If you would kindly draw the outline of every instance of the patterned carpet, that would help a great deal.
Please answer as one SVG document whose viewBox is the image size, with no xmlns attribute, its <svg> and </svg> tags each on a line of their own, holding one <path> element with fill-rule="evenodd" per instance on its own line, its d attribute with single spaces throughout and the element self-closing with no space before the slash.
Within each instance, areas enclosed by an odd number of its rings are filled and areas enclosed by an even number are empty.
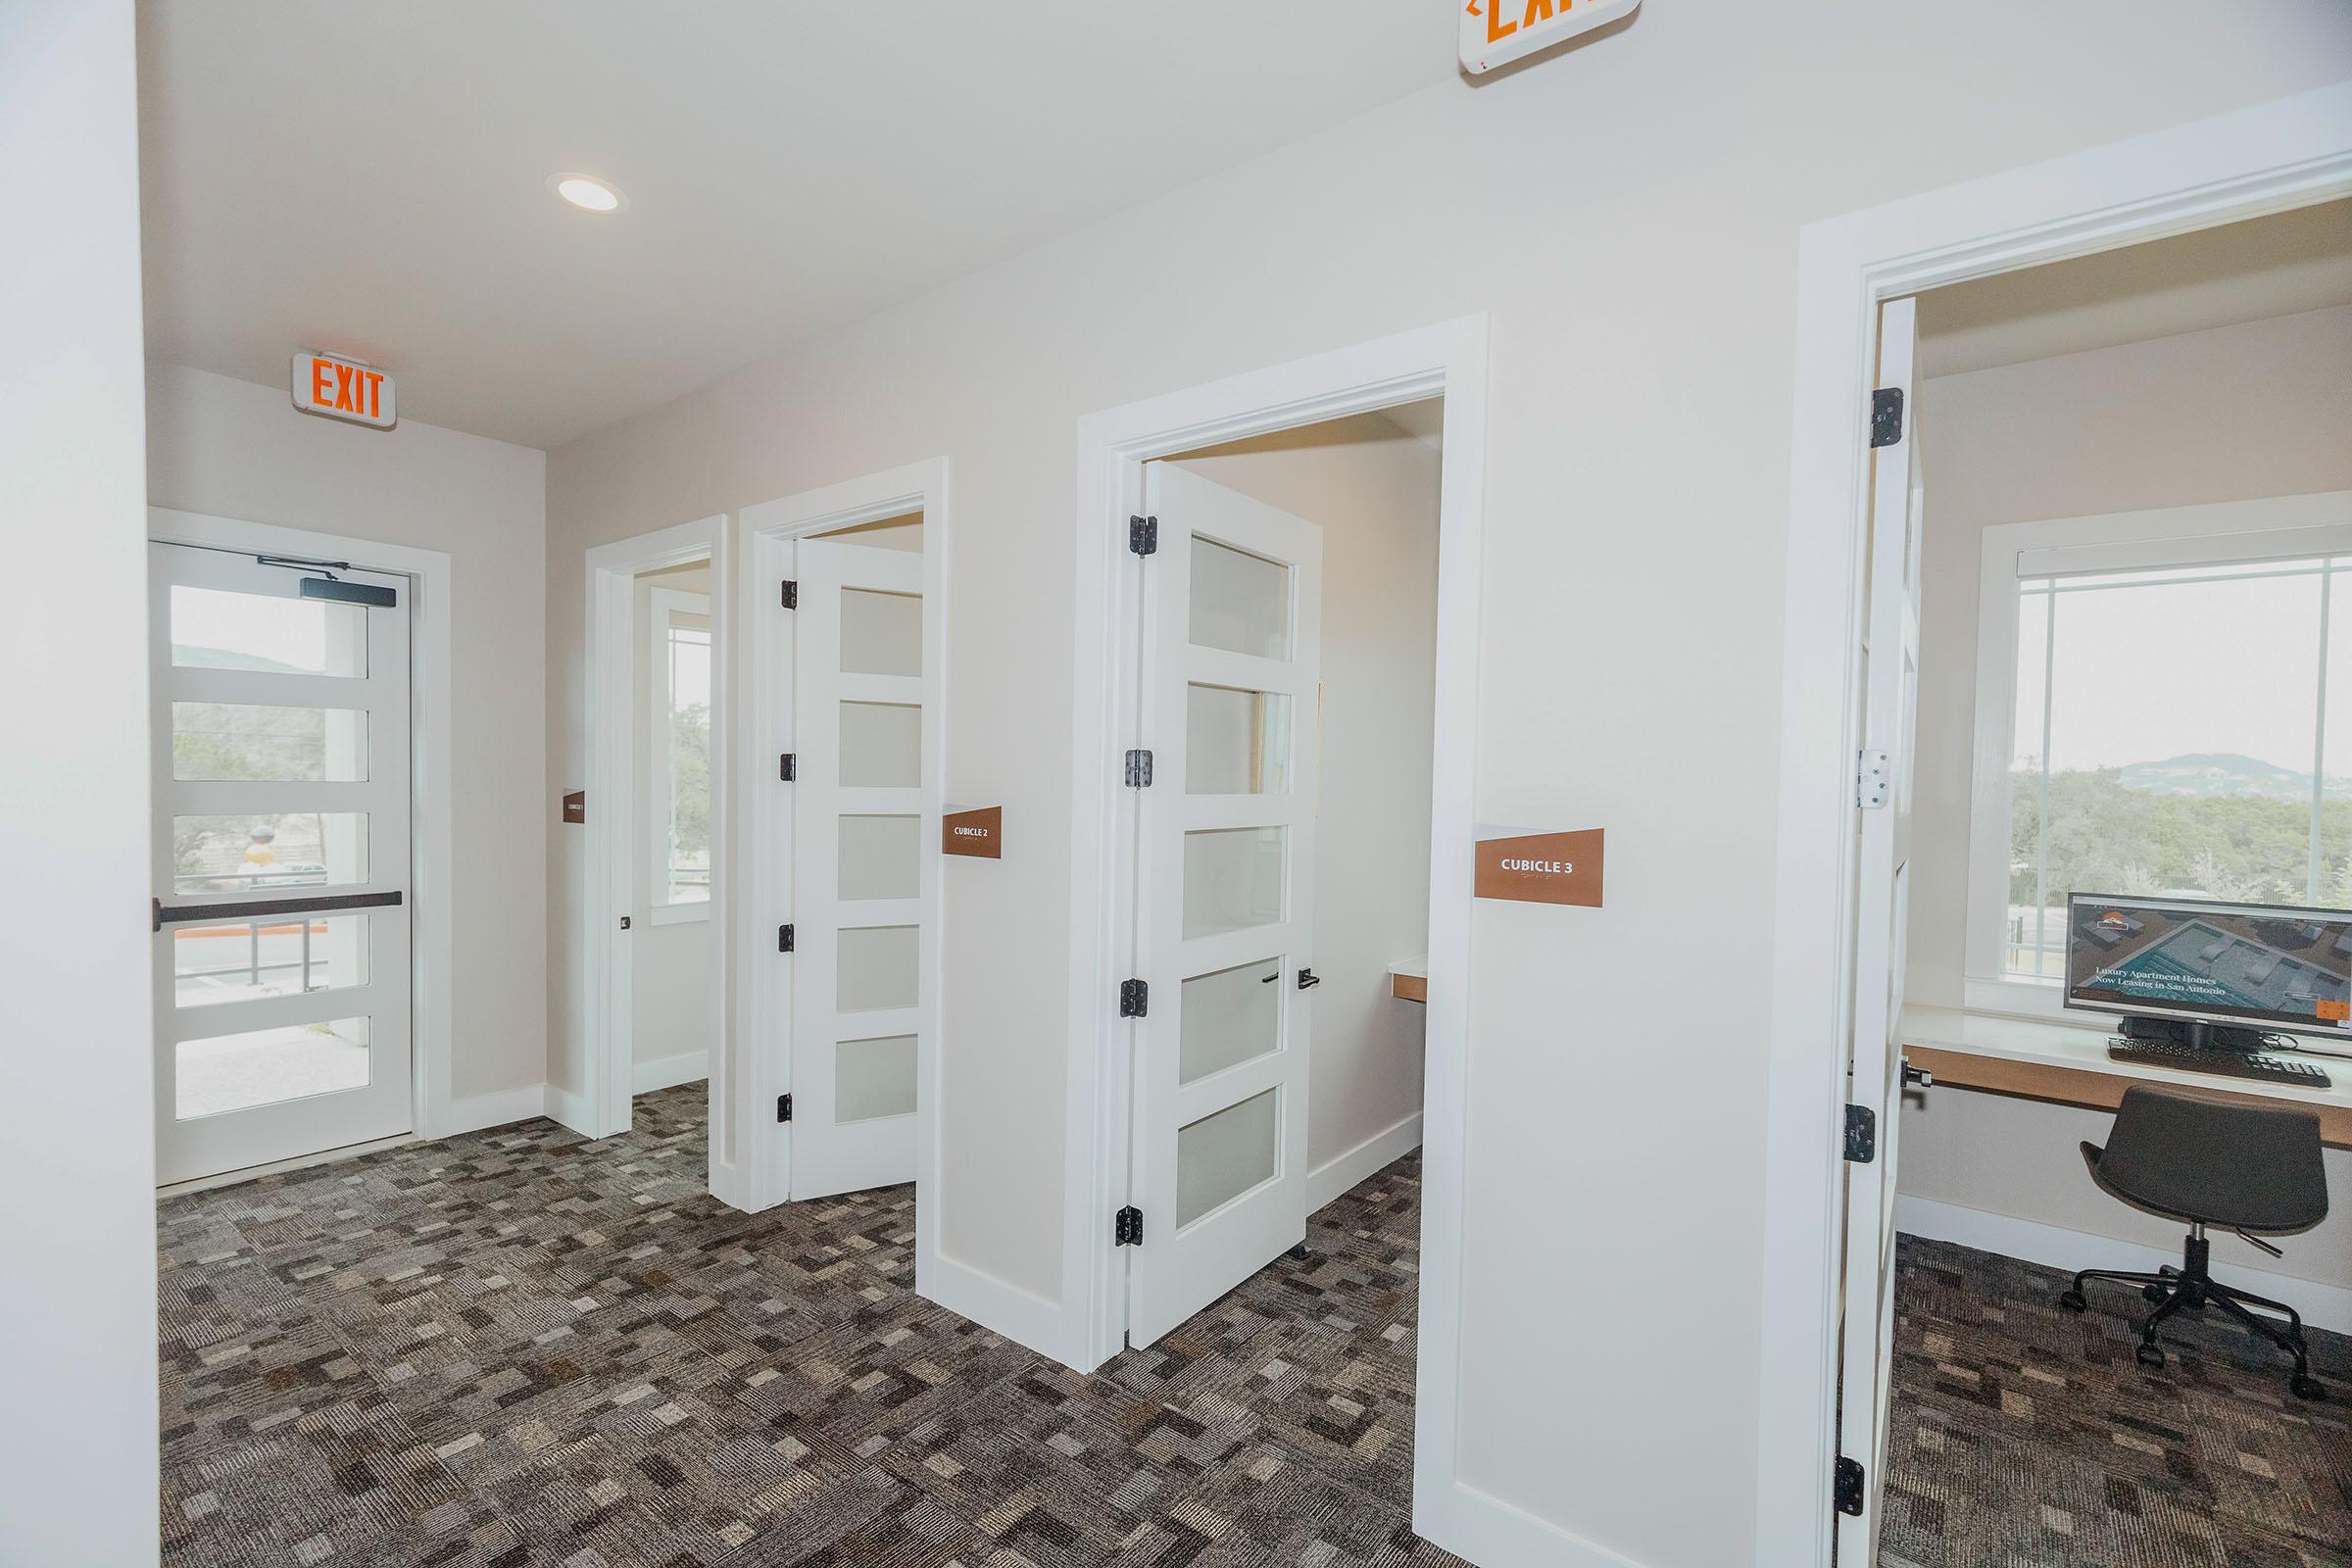
<svg viewBox="0 0 2352 1568">
<path fill-rule="evenodd" d="M 702 1088 L 641 1098 L 633 1134 L 594 1145 L 543 1120 L 170 1200 L 161 1209 L 165 1559 L 173 1568 L 450 1564 L 452 1568 L 1422 1568 L 1458 1561 L 1416 1539 L 1408 1526 L 1419 1184 L 1417 1155 L 1398 1161 L 1313 1217 L 1310 1261 L 1279 1260 L 1160 1344 L 1081 1378 L 912 1296 L 912 1191 L 904 1187 L 743 1216 L 705 1194 Z M 2277 1360 L 2218 1320 L 2178 1324 L 2169 1368 L 2147 1375 L 2132 1360 L 2128 1292 L 2099 1297 L 2082 1319 L 2053 1306 L 2062 1276 L 1987 1254 L 1905 1238 L 1884 1568 L 2346 1568 L 2352 1553 L 2352 1343 L 2315 1334 L 2315 1361 L 2337 1399 L 2313 1407 L 2288 1398 Z"/>
<path fill-rule="evenodd" d="M 2287 1358 L 2220 1315 L 2179 1316 L 2159 1332 L 2169 1364 L 2151 1372 L 2134 1362 L 2135 1319 L 2147 1308 L 2131 1287 L 2089 1286 L 2090 1312 L 2078 1316 L 2056 1306 L 2066 1274 L 1968 1249 L 1904 1237 L 1898 1258 L 1895 1392 L 1880 1568 L 2341 1568 L 2352 1564 L 2352 1340 L 2310 1330 L 2314 1370 L 2328 1385 L 2328 1402 L 2305 1403 L 2286 1391 Z"/>
<path fill-rule="evenodd" d="M 595 1145 L 544 1120 L 176 1199 L 161 1209 L 165 1560 L 175 1568 L 423 1564 L 508 1568 L 784 1568 L 784 1564 L 900 1568 L 1258 1568 L 1278 1564 L 1416 1568 L 1459 1561 L 1415 1539 L 1408 1526 L 1418 1156 L 1398 1161 L 1313 1217 L 1310 1261 L 1280 1260 L 1157 1345 L 1081 1378 L 912 1295 L 912 1189 L 891 1189 L 743 1216 L 707 1197 L 700 1085 L 639 1099 L 635 1132 Z"/>
</svg>

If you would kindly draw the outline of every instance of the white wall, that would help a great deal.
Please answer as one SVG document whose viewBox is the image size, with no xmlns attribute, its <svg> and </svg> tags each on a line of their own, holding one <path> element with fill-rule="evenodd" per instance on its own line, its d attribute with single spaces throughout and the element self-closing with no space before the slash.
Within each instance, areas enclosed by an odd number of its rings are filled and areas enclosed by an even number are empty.
<svg viewBox="0 0 2352 1568">
<path fill-rule="evenodd" d="M 281 386 L 262 386 L 161 363 L 150 368 L 148 386 L 148 499 L 157 506 L 450 553 L 453 574 L 454 959 L 452 1095 L 459 1127 L 513 1118 L 515 1094 L 543 1082 L 546 1029 L 544 903 L 547 869 L 543 823 L 557 816 L 557 800 L 545 794 L 545 454 L 409 420 L 382 432 L 297 413 Z"/>
<path fill-rule="evenodd" d="M 157 1339 L 149 886 L 141 306 L 133 9 L 128 0 L 15 0 L 0 9 L 0 205 L 13 239 L 0 245 L 0 525 L 10 561 L 0 575 L 0 1101 L 12 1107 L 0 1163 L 0 1379 L 13 1412 L 0 1427 L 0 1563 L 150 1565 L 158 1560 Z"/>
<path fill-rule="evenodd" d="M 2352 489 L 2352 307 L 2341 307 L 1926 380 L 1917 400 L 1927 496 L 1908 988 L 1916 1002 L 1961 1005 L 1982 529 L 1995 524 Z M 2177 1252 L 2180 1227 L 2114 1201 L 2090 1183 L 2076 1147 L 2104 1141 L 2112 1114 L 1940 1087 L 1904 1109 L 1898 1188 L 1907 1197 Z M 2352 1290 L 2352 1206 L 2343 1204 L 2319 1230 L 2278 1240 L 2287 1256 L 2275 1261 L 2230 1235 L 2214 1239 L 2215 1259 L 2273 1275 Z M 2326 1152 L 2330 1190 L 2352 1196 L 2352 1151 Z M 1936 1232 L 1973 1224 L 1966 1216 L 1930 1216 L 1913 1206 L 1917 1227 Z"/>
<path fill-rule="evenodd" d="M 1609 907 L 1569 922 L 1550 906 L 1481 905 L 1472 917 L 1460 1482 L 1523 1515 L 1519 1529 L 1568 1528 L 1647 1568 L 1711 1568 L 1754 1558 L 1765 1005 L 1769 994 L 1782 581 L 1789 462 L 1795 237 L 1805 221 L 2330 81 L 2352 66 L 2352 11 L 2327 0 L 2280 0 L 2251 17 L 2186 0 L 1858 9 L 1694 2 L 1642 8 L 1629 24 L 1489 82 L 1449 81 L 761 363 L 550 456 L 551 785 L 580 767 L 581 552 L 598 543 L 944 454 L 953 463 L 947 798 L 1004 803 L 1008 823 L 1058 824 L 1068 812 L 1074 424 L 1089 412 L 1473 312 L 1491 316 L 1491 422 L 1486 466 L 1488 519 L 1475 810 L 1479 819 L 1610 830 Z M 1046 829 L 1011 842 L 994 876 L 961 880 L 944 911 L 943 1244 L 950 1256 L 1052 1301 L 1060 1298 L 1069 899 L 1067 846 Z M 1692 898 L 1739 940 L 1691 956 Z M 1594 1278 L 1640 1279 L 1640 1301 L 1590 1289 Z"/>
<path fill-rule="evenodd" d="M 657 924 L 652 916 L 656 838 L 649 809 L 656 756 L 653 740 L 665 712 L 654 684 L 652 592 L 657 587 L 708 597 L 711 583 L 708 565 L 640 574 L 634 591 L 633 733 L 637 760 L 633 871 L 635 920 L 631 943 L 632 1049 L 636 1092 L 706 1078 L 716 1016 L 713 927 L 708 918 Z"/>
<path fill-rule="evenodd" d="M 1205 478 L 1315 522 L 1324 532 L 1321 762 L 1315 863 L 1314 997 L 1308 1082 L 1309 1185 L 1319 1194 L 1363 1178 L 1419 1141 L 1425 1006 L 1391 995 L 1388 965 L 1424 955 L 1427 948 L 1440 456 L 1435 447 L 1371 415 L 1267 437 L 1177 463 Z"/>
</svg>

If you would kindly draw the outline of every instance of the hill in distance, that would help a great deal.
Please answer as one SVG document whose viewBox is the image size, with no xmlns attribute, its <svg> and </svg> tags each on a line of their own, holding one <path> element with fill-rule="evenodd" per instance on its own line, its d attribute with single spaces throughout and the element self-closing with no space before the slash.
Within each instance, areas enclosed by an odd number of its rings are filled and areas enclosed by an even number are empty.
<svg viewBox="0 0 2352 1568">
<path fill-rule="evenodd" d="M 2312 795 L 2312 774 L 2236 754 L 2200 753 L 2180 756 L 2157 761 L 2130 763 L 2118 769 L 2122 786 L 2135 792 L 2156 795 L 2203 797 L 2254 797 L 2307 803 Z M 2330 776 L 2325 780 L 2324 795 L 2328 800 L 2352 800 L 2352 778 Z"/>
</svg>

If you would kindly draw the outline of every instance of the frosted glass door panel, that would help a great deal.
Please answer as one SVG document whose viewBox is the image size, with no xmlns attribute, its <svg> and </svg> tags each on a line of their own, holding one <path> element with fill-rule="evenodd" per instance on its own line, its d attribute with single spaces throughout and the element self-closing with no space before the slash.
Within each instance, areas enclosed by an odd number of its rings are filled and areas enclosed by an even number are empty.
<svg viewBox="0 0 2352 1568">
<path fill-rule="evenodd" d="M 1280 1049 L 1281 1006 L 1285 999 L 1281 986 L 1282 961 L 1271 958 L 1186 979 L 1182 984 L 1179 1082 L 1185 1085 Z"/>
<path fill-rule="evenodd" d="M 358 782 L 368 778 L 367 716 L 364 710 L 206 702 L 172 703 L 172 778 L 183 782 Z"/>
<path fill-rule="evenodd" d="M 849 814 L 838 817 L 838 893 L 844 901 L 916 898 L 919 893 L 920 873 L 921 818 L 910 815 Z"/>
<path fill-rule="evenodd" d="M 1187 940 L 1279 922 L 1283 917 L 1285 827 L 1248 828 L 1198 830 L 1185 834 L 1183 866 L 1184 888 L 1183 935 Z"/>
<path fill-rule="evenodd" d="M 174 584 L 169 592 L 171 662 L 173 667 L 361 677 L 368 676 L 368 608 L 357 605 Z"/>
<path fill-rule="evenodd" d="M 918 926 L 887 926 L 883 927 L 845 927 L 839 930 L 836 986 L 838 1010 L 844 1013 L 914 1006 L 918 1000 Z"/>
<path fill-rule="evenodd" d="M 239 892 L 281 892 L 368 881 L 368 815 L 361 813 L 292 811 L 172 816 L 172 887 L 175 895 Z"/>
<path fill-rule="evenodd" d="M 1191 542 L 1190 641 L 1195 645 L 1279 661 L 1289 657 L 1291 642 L 1291 567 L 1208 539 L 1196 536 Z"/>
<path fill-rule="evenodd" d="M 910 1034 L 838 1042 L 836 1048 L 835 1102 L 837 1122 L 843 1124 L 912 1114 L 916 1107 L 916 1037 Z"/>
<path fill-rule="evenodd" d="M 915 787 L 921 783 L 921 709 L 917 706 L 848 701 L 839 704 L 839 783 L 845 787 Z"/>
<path fill-rule="evenodd" d="M 175 1005 L 182 1008 L 364 986 L 368 982 L 369 913 L 355 912 L 266 917 L 215 924 L 181 925 L 172 928 Z"/>
<path fill-rule="evenodd" d="M 840 601 L 840 669 L 845 673 L 907 676 L 921 675 L 921 597 L 858 589 L 843 589 Z"/>
<path fill-rule="evenodd" d="M 367 1087 L 371 1077 L 368 1018 L 356 1017 L 310 1024 L 288 1025 L 177 1042 L 174 1086 L 176 1119 L 187 1120 Z"/>
<path fill-rule="evenodd" d="M 1186 791 L 1191 794 L 1239 794 L 1279 793 L 1287 787 L 1291 698 L 1287 696 L 1193 683 L 1187 690 Z"/>
<path fill-rule="evenodd" d="M 1270 1089 L 1180 1128 L 1177 1139 L 1177 1223 L 1180 1229 L 1274 1178 L 1280 1167 L 1279 1089 Z"/>
</svg>

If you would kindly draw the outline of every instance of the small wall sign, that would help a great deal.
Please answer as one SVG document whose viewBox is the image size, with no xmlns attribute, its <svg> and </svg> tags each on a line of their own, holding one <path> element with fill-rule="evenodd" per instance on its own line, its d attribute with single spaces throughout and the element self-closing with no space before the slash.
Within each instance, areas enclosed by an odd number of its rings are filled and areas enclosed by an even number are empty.
<svg viewBox="0 0 2352 1568">
<path fill-rule="evenodd" d="M 291 357 L 290 395 L 297 410 L 384 429 L 395 424 L 395 387 L 392 375 L 360 362 L 308 352 L 297 352 Z"/>
<path fill-rule="evenodd" d="M 949 855 L 1001 859 L 1002 807 L 991 807 L 948 812 L 943 815 L 943 852 Z"/>
<path fill-rule="evenodd" d="M 562 799 L 562 822 L 568 824 L 577 824 L 586 822 L 584 790 L 566 793 Z"/>
<path fill-rule="evenodd" d="M 1460 18 L 1459 56 L 1463 68 L 1474 74 L 1482 74 L 1630 14 L 1641 0 L 1459 0 L 1465 6 Z"/>
<path fill-rule="evenodd" d="M 1478 839 L 1475 845 L 1474 895 L 1481 898 L 1599 907 L 1602 904 L 1603 829 Z"/>
</svg>

